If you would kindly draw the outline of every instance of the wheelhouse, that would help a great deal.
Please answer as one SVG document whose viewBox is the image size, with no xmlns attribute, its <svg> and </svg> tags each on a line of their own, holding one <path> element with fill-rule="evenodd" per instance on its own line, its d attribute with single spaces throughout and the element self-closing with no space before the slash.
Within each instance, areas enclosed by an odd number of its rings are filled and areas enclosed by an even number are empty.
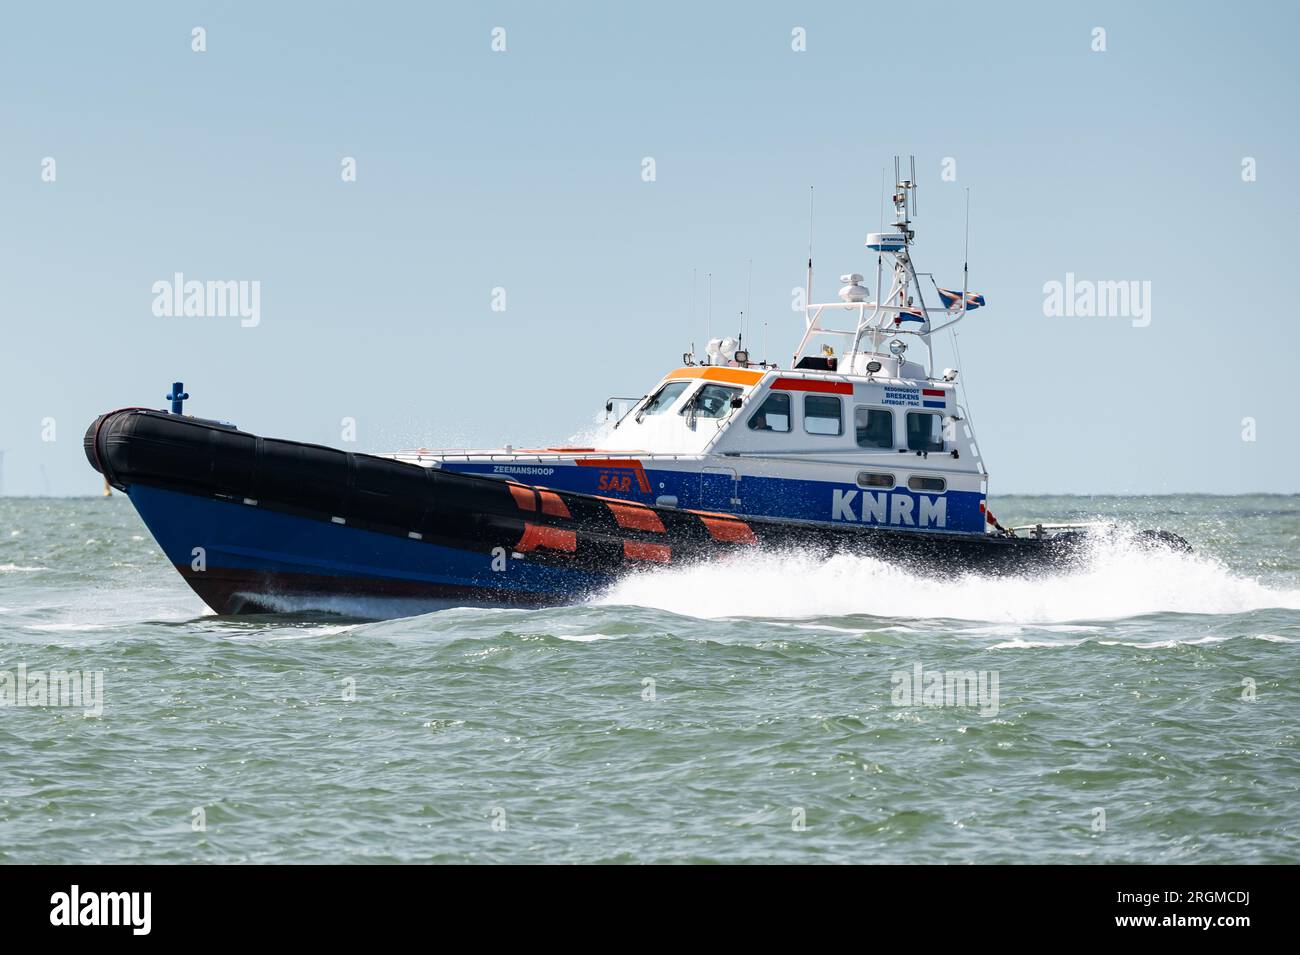
<svg viewBox="0 0 1300 955">
<path fill-rule="evenodd" d="M 984 533 L 987 478 L 967 416 L 958 401 L 957 371 L 933 372 L 932 335 L 961 321 L 984 298 L 935 288 L 943 308 L 930 308 L 909 254 L 912 232 L 909 208 L 915 182 L 900 179 L 894 201 L 898 216 L 893 232 L 869 235 L 867 245 L 877 256 L 877 289 L 884 289 L 884 258 L 892 258 L 892 279 L 874 302 L 858 273 L 844 275 L 838 302 L 806 305 L 804 334 L 788 368 L 751 360 L 738 339 L 712 339 L 700 361 L 691 353 L 615 420 L 596 448 L 412 453 L 417 462 L 562 489 L 600 494 L 663 507 L 679 507 L 820 523 L 852 522 L 908 530 Z M 806 301 L 812 303 L 811 261 Z M 841 356 L 828 342 L 843 341 Z"/>
</svg>

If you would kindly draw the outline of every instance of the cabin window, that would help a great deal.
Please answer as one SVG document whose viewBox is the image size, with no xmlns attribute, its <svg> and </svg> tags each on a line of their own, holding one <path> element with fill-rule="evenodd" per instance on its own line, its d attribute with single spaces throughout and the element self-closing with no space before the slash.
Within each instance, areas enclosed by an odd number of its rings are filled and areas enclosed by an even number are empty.
<svg viewBox="0 0 1300 955">
<path fill-rule="evenodd" d="M 834 396 L 809 394 L 804 397 L 804 427 L 807 434 L 836 436 L 843 433 L 841 411 L 841 398 Z"/>
<path fill-rule="evenodd" d="M 921 492 L 936 492 L 941 493 L 946 490 L 946 479 L 937 477 L 913 476 L 908 479 L 908 486 L 910 490 Z"/>
<path fill-rule="evenodd" d="M 757 410 L 748 420 L 748 427 L 752 430 L 786 433 L 790 431 L 791 399 L 788 393 L 774 393 L 769 394 Z"/>
<path fill-rule="evenodd" d="M 893 416 L 890 410 L 859 407 L 855 409 L 855 423 L 856 441 L 859 446 L 865 448 L 890 448 L 894 447 Z"/>
<path fill-rule="evenodd" d="M 647 401 L 641 410 L 639 416 L 661 414 L 667 411 L 688 386 L 690 382 L 677 381 L 666 384 Z"/>
<path fill-rule="evenodd" d="M 924 412 L 908 412 L 907 417 L 907 448 L 912 451 L 944 451 L 944 443 L 942 431 L 942 418 L 940 414 Z"/>
<path fill-rule="evenodd" d="M 725 416 L 730 410 L 732 397 L 741 395 L 741 389 L 713 384 L 706 384 L 696 392 L 683 409 L 680 414 L 692 414 L 697 417 L 718 419 Z"/>
<path fill-rule="evenodd" d="M 893 474 L 863 471 L 858 473 L 857 478 L 857 482 L 860 487 L 891 488 L 895 486 L 895 478 Z"/>
</svg>

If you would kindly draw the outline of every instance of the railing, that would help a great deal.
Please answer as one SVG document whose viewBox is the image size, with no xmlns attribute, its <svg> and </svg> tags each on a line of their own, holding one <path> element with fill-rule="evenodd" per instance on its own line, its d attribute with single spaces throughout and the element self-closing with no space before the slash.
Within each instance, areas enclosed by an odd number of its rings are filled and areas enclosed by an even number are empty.
<svg viewBox="0 0 1300 955">
<path fill-rule="evenodd" d="M 1112 522 L 1095 521 L 1091 522 L 1057 523 L 1041 523 L 1013 526 L 1008 529 L 1012 532 L 1025 532 L 1032 539 L 1041 539 L 1063 531 L 1084 530 L 1113 530 L 1117 525 Z"/>
</svg>

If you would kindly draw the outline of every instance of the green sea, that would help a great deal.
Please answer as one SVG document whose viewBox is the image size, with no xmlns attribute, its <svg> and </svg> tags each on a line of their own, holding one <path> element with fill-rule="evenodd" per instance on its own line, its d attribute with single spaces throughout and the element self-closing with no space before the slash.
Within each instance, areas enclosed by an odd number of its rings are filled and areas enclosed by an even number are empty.
<svg viewBox="0 0 1300 955">
<path fill-rule="evenodd" d="M 1100 518 L 1179 532 L 1196 547 L 1191 556 L 1110 546 L 1067 575 L 1028 578 L 922 573 L 862 558 L 769 554 L 636 576 L 577 606 L 536 611 L 461 609 L 377 622 L 365 605 L 262 617 L 213 617 L 169 565 L 126 499 L 0 499 L 0 860 L 9 863 L 688 862 L 811 863 L 1294 863 L 1300 850 L 1300 497 L 1000 498 L 990 503 L 1003 523 Z M 80 700 L 54 690 L 58 673 L 85 675 Z"/>
</svg>

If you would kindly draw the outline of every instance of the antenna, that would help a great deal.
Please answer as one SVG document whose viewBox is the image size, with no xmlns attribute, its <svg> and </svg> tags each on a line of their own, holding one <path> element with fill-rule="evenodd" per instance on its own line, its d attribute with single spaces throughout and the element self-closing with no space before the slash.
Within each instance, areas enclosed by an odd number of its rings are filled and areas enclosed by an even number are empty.
<svg viewBox="0 0 1300 955">
<path fill-rule="evenodd" d="M 969 253 L 970 198 L 970 188 L 966 187 L 965 231 L 964 266 L 963 264 L 964 278 L 964 286 L 963 291 L 964 297 L 968 290 Z M 963 298 L 963 309 L 965 309 L 965 298 Z"/>
<path fill-rule="evenodd" d="M 886 185 L 885 181 L 886 171 L 885 167 L 882 167 L 881 172 L 880 207 L 880 231 L 884 233 L 885 205 Z M 879 252 L 878 257 L 883 256 L 883 252 Z"/>
<path fill-rule="evenodd" d="M 896 190 L 892 198 L 896 215 L 895 227 L 903 233 L 905 246 L 909 244 L 914 237 L 910 219 L 915 215 L 916 205 L 915 157 L 910 157 L 910 170 L 911 179 L 903 179 L 901 171 L 901 157 L 895 155 Z"/>
<path fill-rule="evenodd" d="M 750 314 L 752 301 L 752 257 L 748 261 L 748 270 L 747 291 L 746 308 L 743 315 L 747 316 Z M 742 326 L 742 339 L 744 329 Z"/>
<path fill-rule="evenodd" d="M 810 185 L 809 190 L 810 194 L 809 201 L 809 259 L 810 265 L 812 260 L 813 244 L 813 230 L 814 208 L 814 187 Z"/>
<path fill-rule="evenodd" d="M 697 269 L 692 268 L 692 289 L 691 300 L 690 323 L 690 328 L 693 329 L 696 318 L 697 278 Z"/>
<path fill-rule="evenodd" d="M 911 215 L 914 219 L 917 215 L 916 194 L 917 178 L 915 168 L 915 157 L 913 154 L 910 158 L 911 209 Z"/>
<path fill-rule="evenodd" d="M 748 273 L 746 303 L 745 309 L 741 310 L 739 318 L 739 326 L 738 341 L 743 349 L 744 336 L 747 328 L 747 320 L 752 301 L 752 258 L 748 260 Z"/>
<path fill-rule="evenodd" d="M 805 323 L 808 324 L 808 316 L 812 298 L 813 260 L 813 232 L 814 210 L 814 187 L 810 185 L 809 190 L 809 241 L 805 309 Z"/>
<path fill-rule="evenodd" d="M 707 308 L 706 331 L 706 340 L 711 339 L 711 272 L 707 274 Z"/>
</svg>

